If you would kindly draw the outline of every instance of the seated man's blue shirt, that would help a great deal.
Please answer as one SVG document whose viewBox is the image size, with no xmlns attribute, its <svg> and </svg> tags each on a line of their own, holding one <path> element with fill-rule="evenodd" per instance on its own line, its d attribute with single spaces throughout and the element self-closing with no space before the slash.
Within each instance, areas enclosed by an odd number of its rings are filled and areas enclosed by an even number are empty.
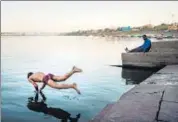
<svg viewBox="0 0 178 122">
<path fill-rule="evenodd" d="M 151 41 L 148 39 L 147 38 L 144 42 L 144 43 L 141 47 L 144 51 L 150 47 L 151 45 Z"/>
</svg>

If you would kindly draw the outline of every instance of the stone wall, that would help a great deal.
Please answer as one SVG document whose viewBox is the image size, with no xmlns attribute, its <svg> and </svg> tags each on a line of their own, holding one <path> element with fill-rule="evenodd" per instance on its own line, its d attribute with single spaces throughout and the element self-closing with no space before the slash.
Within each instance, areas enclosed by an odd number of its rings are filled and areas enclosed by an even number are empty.
<svg viewBox="0 0 178 122">
<path fill-rule="evenodd" d="M 171 65 L 178 64 L 178 41 L 166 41 L 162 42 L 153 42 L 152 47 L 150 51 L 151 52 L 143 53 L 122 53 L 122 63 L 123 67 L 149 67 L 147 68 L 162 67 L 167 65 Z"/>
</svg>

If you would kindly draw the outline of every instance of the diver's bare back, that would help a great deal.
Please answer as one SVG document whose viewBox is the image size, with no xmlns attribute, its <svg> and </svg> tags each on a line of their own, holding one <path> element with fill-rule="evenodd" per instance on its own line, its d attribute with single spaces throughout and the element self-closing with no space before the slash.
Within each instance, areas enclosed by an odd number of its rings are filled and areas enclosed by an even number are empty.
<svg viewBox="0 0 178 122">
<path fill-rule="evenodd" d="M 43 77 L 46 75 L 42 72 L 38 72 L 34 73 L 34 74 L 30 76 L 30 79 L 34 81 L 35 82 L 43 82 Z"/>
</svg>

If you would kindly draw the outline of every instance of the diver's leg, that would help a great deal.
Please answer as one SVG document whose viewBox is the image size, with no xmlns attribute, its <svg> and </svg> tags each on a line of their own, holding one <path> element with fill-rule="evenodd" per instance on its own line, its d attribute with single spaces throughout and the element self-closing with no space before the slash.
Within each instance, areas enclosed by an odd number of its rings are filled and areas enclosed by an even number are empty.
<svg viewBox="0 0 178 122">
<path fill-rule="evenodd" d="M 142 48 L 140 47 L 136 47 L 138 48 L 135 48 L 129 51 L 130 52 L 141 52 L 142 50 Z"/>
<path fill-rule="evenodd" d="M 68 79 L 70 77 L 75 73 L 80 72 L 82 72 L 82 70 L 74 66 L 71 71 L 62 76 L 60 76 L 54 75 L 52 78 L 52 80 L 57 81 L 64 81 Z"/>
<path fill-rule="evenodd" d="M 72 88 L 72 89 L 76 90 L 77 93 L 80 94 L 80 92 L 78 88 L 77 89 L 77 84 L 76 83 L 70 84 L 58 84 L 56 83 L 52 80 L 48 80 L 47 84 L 51 87 L 53 88 L 60 89 L 68 89 Z"/>
</svg>

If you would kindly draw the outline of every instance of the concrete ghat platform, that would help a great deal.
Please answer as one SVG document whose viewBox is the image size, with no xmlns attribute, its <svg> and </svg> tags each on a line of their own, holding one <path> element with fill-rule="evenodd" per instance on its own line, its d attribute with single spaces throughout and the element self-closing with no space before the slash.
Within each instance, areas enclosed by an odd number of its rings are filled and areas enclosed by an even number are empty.
<svg viewBox="0 0 178 122">
<path fill-rule="evenodd" d="M 144 68 L 161 68 L 167 65 L 176 65 L 178 62 L 178 40 L 174 41 L 170 41 L 154 42 L 152 44 L 151 50 L 149 52 L 145 53 L 137 53 L 139 52 L 131 53 L 123 53 L 121 54 L 122 60 L 122 66 L 125 67 L 132 67 L 139 68 L 137 67 Z"/>
<path fill-rule="evenodd" d="M 95 118 L 90 121 L 93 122 L 178 122 L 178 65 L 169 65 L 171 66 L 167 66 L 156 73 L 150 77 L 140 84 L 136 86 L 126 93 L 122 95 L 120 99 L 116 103 L 106 106 Z"/>
</svg>

